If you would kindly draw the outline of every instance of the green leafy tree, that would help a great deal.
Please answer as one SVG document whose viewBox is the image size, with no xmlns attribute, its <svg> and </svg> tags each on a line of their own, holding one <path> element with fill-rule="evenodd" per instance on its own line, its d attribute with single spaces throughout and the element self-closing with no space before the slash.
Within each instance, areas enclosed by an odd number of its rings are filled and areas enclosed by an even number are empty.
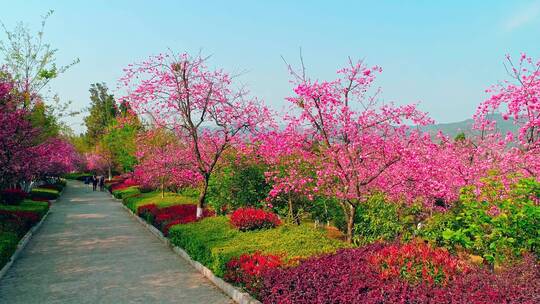
<svg viewBox="0 0 540 304">
<path fill-rule="evenodd" d="M 60 75 L 79 62 L 79 58 L 74 60 L 69 64 L 64 66 L 57 66 L 56 61 L 56 54 L 58 50 L 54 48 L 48 43 L 44 41 L 44 31 L 47 19 L 53 14 L 52 10 L 42 17 L 41 26 L 37 33 L 33 34 L 27 26 L 23 22 L 18 23 L 13 30 L 9 30 L 4 23 L 0 23 L 4 31 L 6 38 L 5 40 L 0 40 L 0 53 L 4 56 L 2 64 L 12 76 L 19 92 L 24 96 L 22 106 L 26 108 L 30 107 L 33 103 L 42 99 L 40 92 L 48 85 L 51 80 L 56 78 Z"/>
<path fill-rule="evenodd" d="M 130 117 L 128 122 L 119 123 L 115 121 L 109 126 L 107 132 L 102 139 L 102 145 L 107 147 L 110 152 L 114 163 L 124 172 L 132 171 L 137 162 L 135 154 L 136 152 L 136 137 L 141 127 L 140 123 L 136 117 Z"/>
<path fill-rule="evenodd" d="M 94 83 L 89 90 L 91 103 L 90 107 L 88 108 L 89 114 L 84 120 L 87 129 L 86 134 L 86 140 L 90 145 L 94 145 L 100 141 L 106 133 L 109 126 L 113 124 L 116 118 L 119 114 L 119 112 L 115 102 L 114 96 L 108 92 L 108 89 L 105 83 Z"/>
</svg>

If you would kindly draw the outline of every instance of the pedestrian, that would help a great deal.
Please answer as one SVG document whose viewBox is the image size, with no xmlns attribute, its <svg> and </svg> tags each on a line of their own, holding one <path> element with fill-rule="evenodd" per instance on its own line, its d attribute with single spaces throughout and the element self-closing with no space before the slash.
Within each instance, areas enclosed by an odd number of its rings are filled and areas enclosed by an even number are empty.
<svg viewBox="0 0 540 304">
<path fill-rule="evenodd" d="M 99 183 L 100 191 L 104 191 L 105 176 L 104 178 L 104 176 L 100 176 L 99 181 Z"/>
<path fill-rule="evenodd" d="M 97 176 L 94 174 L 92 177 L 93 192 L 94 190 L 95 192 L 97 187 L 98 181 Z"/>
</svg>

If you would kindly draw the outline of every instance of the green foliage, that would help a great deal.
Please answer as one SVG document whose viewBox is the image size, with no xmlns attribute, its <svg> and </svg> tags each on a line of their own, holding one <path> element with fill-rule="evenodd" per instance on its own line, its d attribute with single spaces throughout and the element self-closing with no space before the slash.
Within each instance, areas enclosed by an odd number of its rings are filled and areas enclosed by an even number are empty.
<svg viewBox="0 0 540 304">
<path fill-rule="evenodd" d="M 406 240 L 411 238 L 416 228 L 415 221 L 415 217 L 422 209 L 418 206 L 409 207 L 399 204 L 386 201 L 383 195 L 377 194 L 371 197 L 366 203 L 360 205 L 357 210 L 354 229 L 355 238 L 353 240 L 356 245 L 364 245 L 379 241 L 391 241 L 399 238 Z"/>
<path fill-rule="evenodd" d="M 33 188 L 31 191 L 30 195 L 32 198 L 39 199 L 53 200 L 58 198 L 59 196 L 59 192 L 58 190 L 43 188 Z"/>
<path fill-rule="evenodd" d="M 20 238 L 19 237 L 16 232 L 10 232 L 0 231 L 0 270 L 10 259 L 10 258 L 15 251 Z"/>
<path fill-rule="evenodd" d="M 88 177 L 91 177 L 92 175 L 91 173 L 87 173 L 73 172 L 75 173 L 70 173 L 63 175 L 63 178 L 71 180 L 78 180 L 82 181 Z"/>
<path fill-rule="evenodd" d="M 275 229 L 241 232 L 231 227 L 228 217 L 223 216 L 205 218 L 204 220 L 193 223 L 173 226 L 168 233 L 172 243 L 186 250 L 191 257 L 208 267 L 218 276 L 222 276 L 225 270 L 225 264 L 232 258 L 245 253 L 251 253 L 258 251 L 267 254 L 282 255 L 285 261 L 293 262 L 300 259 L 335 251 L 339 248 L 348 247 L 345 243 L 327 237 L 326 231 L 313 228 L 312 225 L 283 225 Z"/>
<path fill-rule="evenodd" d="M 56 137 L 60 134 L 61 129 L 61 125 L 58 121 L 51 108 L 47 106 L 42 102 L 37 102 L 39 103 L 35 103 L 30 112 L 29 119 L 33 126 L 40 129 L 39 138 L 36 138 L 36 142 L 42 142 L 49 138 Z"/>
<path fill-rule="evenodd" d="M 529 251 L 540 254 L 540 206 L 535 202 L 540 198 L 539 194 L 540 184 L 532 179 L 526 179 L 519 182 L 507 197 L 501 199 L 500 194 L 504 185 L 492 180 L 486 181 L 487 186 L 480 197 L 487 199 L 478 200 L 471 187 L 464 189 L 459 203 L 450 212 L 435 215 L 428 221 L 426 227 L 418 231 L 421 236 L 451 250 L 464 249 L 476 255 L 480 255 L 489 262 L 498 264 L 513 259 L 525 251 Z"/>
<path fill-rule="evenodd" d="M 45 214 L 49 208 L 49 206 L 48 202 L 40 201 L 35 201 L 27 199 L 23 201 L 20 205 L 15 206 L 11 205 L 0 205 L 0 210 L 17 211 L 30 211 L 39 213 L 41 217 Z"/>
<path fill-rule="evenodd" d="M 87 141 L 90 145 L 94 145 L 100 141 L 107 129 L 113 122 L 118 114 L 118 111 L 115 102 L 114 96 L 108 92 L 108 89 L 105 83 L 96 83 L 91 85 L 90 92 L 90 96 L 91 104 L 89 108 L 89 115 L 84 118 L 85 125 L 87 129 L 85 136 Z"/>
<path fill-rule="evenodd" d="M 242 207 L 252 206 L 253 207 L 261 207 L 263 200 L 267 197 L 270 187 L 267 183 L 264 176 L 265 166 L 260 164 L 254 164 L 245 159 L 238 160 L 234 159 L 228 161 L 228 165 L 214 174 L 210 180 L 207 200 L 212 207 L 219 213 L 225 206 L 229 210 L 233 210 Z"/>
<path fill-rule="evenodd" d="M 0 40 L 0 52 L 3 56 L 2 66 L 11 74 L 17 86 L 17 91 L 22 93 L 24 98 L 23 107 L 27 108 L 40 98 L 39 92 L 48 86 L 49 82 L 80 61 L 76 59 L 66 66 L 57 67 L 56 62 L 56 54 L 58 50 L 54 48 L 48 43 L 44 39 L 45 26 L 48 18 L 53 14 L 52 10 L 42 16 L 41 27 L 35 34 L 22 22 L 18 23 L 14 29 L 10 30 L 2 23 L 1 23 L 6 39 Z"/>
<path fill-rule="evenodd" d="M 160 191 L 154 191 L 152 192 L 144 193 L 134 196 L 127 197 L 123 199 L 123 203 L 130 209 L 134 212 L 136 212 L 138 207 L 149 204 L 155 204 L 160 208 L 169 206 L 173 205 L 184 204 L 197 204 L 197 199 L 195 198 L 176 193 L 166 192 L 164 197 L 162 199 Z"/>
<path fill-rule="evenodd" d="M 112 158 L 116 164 L 118 164 L 123 172 L 127 172 L 132 171 L 137 162 L 135 155 L 136 147 L 135 139 L 140 128 L 139 124 L 129 124 L 125 123 L 121 127 L 117 125 L 116 121 L 113 121 L 111 125 L 107 129 L 101 141 L 107 148 L 107 150 L 111 152 Z"/>
<path fill-rule="evenodd" d="M 133 187 L 128 187 L 124 189 L 113 191 L 113 196 L 118 199 L 122 199 L 141 194 L 137 186 L 131 186 Z"/>
</svg>

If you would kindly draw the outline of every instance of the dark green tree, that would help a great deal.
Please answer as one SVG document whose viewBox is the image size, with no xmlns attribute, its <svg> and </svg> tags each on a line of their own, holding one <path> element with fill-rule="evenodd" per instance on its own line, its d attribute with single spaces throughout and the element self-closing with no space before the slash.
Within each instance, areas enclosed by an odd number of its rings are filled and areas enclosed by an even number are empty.
<svg viewBox="0 0 540 304">
<path fill-rule="evenodd" d="M 87 141 L 90 145 L 94 145 L 101 140 L 106 133 L 109 126 L 112 125 L 119 113 L 115 100 L 113 95 L 108 92 L 108 89 L 105 83 L 95 83 L 89 88 L 91 104 L 88 110 L 89 114 L 84 120 L 87 130 L 85 136 Z"/>
</svg>

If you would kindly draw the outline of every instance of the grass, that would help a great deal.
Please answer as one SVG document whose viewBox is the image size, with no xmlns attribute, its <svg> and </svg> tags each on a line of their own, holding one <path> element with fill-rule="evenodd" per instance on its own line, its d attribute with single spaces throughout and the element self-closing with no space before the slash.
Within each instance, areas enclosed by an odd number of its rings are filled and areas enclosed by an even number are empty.
<svg viewBox="0 0 540 304">
<path fill-rule="evenodd" d="M 173 205 L 184 204 L 197 204 L 197 198 L 190 197 L 180 194 L 170 192 L 166 192 L 164 197 L 162 199 L 160 191 L 152 191 L 154 192 L 142 193 L 133 196 L 127 197 L 123 200 L 124 204 L 134 212 L 136 212 L 137 208 L 140 206 L 151 204 L 155 204 L 159 207 L 165 207 Z"/>
<path fill-rule="evenodd" d="M 258 251 L 267 254 L 274 254 L 282 256 L 285 262 L 294 263 L 299 260 L 322 254 L 335 252 L 339 248 L 349 247 L 346 243 L 328 237 L 325 229 L 316 229 L 310 225 L 303 224 L 298 226 L 294 225 L 283 225 L 275 229 L 241 232 L 231 226 L 227 217 L 220 216 L 205 219 L 198 222 L 173 226 L 169 232 L 169 237 L 172 243 L 186 250 L 189 255 L 209 268 L 218 276 L 223 276 L 226 263 L 232 258 L 245 253 L 252 253 Z"/>
</svg>

